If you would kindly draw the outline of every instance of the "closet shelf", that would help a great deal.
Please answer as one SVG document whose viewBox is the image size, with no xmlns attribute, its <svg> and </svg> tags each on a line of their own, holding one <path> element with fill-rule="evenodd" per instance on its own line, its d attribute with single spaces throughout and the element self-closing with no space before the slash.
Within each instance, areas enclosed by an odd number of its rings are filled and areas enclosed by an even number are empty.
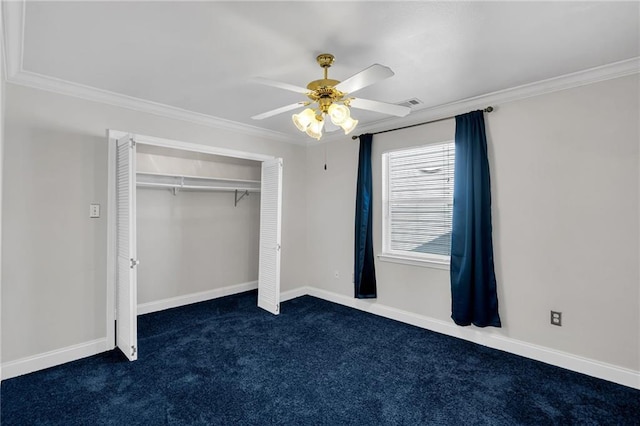
<svg viewBox="0 0 640 426">
<path fill-rule="evenodd" d="M 230 191 L 231 192 L 237 191 L 260 192 L 260 181 L 254 180 L 232 179 L 170 174 L 145 172 L 137 172 L 136 174 L 138 187 L 150 187 L 186 190 Z"/>
</svg>

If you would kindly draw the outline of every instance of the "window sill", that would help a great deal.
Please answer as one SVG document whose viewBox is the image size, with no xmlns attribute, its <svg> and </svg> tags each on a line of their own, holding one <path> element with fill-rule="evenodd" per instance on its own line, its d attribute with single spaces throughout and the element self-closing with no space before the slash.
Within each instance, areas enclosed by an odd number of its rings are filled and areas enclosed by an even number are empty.
<svg viewBox="0 0 640 426">
<path fill-rule="evenodd" d="M 391 254 L 379 254 L 377 256 L 379 260 L 387 262 L 416 266 L 438 269 L 446 270 L 450 270 L 450 265 L 449 261 L 443 261 L 431 259 L 427 259 Z"/>
</svg>

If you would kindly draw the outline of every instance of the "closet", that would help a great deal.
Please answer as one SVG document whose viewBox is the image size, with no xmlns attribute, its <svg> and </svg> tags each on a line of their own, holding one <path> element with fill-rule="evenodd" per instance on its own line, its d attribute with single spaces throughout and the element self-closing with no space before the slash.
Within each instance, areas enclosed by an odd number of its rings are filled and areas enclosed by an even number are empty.
<svg viewBox="0 0 640 426">
<path fill-rule="evenodd" d="M 137 359 L 137 321 L 138 309 L 145 313 L 258 287 L 258 306 L 274 314 L 279 314 L 280 236 L 282 186 L 282 159 L 252 154 L 216 149 L 211 147 L 128 134 L 109 139 L 113 144 L 115 167 L 115 252 L 115 345 L 131 360 Z"/>
<path fill-rule="evenodd" d="M 215 296 L 215 290 L 239 288 L 236 292 L 257 287 L 258 271 L 261 162 L 166 148 L 139 143 L 136 147 L 136 184 L 137 206 L 136 217 L 138 268 L 138 315 L 188 303 L 191 295 Z"/>
</svg>

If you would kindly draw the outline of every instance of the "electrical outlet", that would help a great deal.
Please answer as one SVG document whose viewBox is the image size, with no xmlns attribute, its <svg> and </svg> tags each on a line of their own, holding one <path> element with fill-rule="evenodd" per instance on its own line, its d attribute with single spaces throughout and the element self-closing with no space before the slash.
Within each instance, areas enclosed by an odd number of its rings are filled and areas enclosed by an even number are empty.
<svg viewBox="0 0 640 426">
<path fill-rule="evenodd" d="M 100 204 L 90 204 L 90 218 L 99 218 L 100 216 Z"/>
<path fill-rule="evenodd" d="M 562 313 L 557 311 L 551 311 L 550 316 L 550 324 L 558 326 L 562 326 Z"/>
</svg>

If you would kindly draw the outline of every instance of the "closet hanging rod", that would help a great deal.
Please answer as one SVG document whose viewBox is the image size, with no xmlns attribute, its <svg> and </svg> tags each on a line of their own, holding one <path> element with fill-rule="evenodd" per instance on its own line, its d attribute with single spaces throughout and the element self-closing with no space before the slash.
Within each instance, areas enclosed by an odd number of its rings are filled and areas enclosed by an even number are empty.
<svg viewBox="0 0 640 426">
<path fill-rule="evenodd" d="M 152 177 L 159 177 L 174 178 L 189 179 L 206 181 L 233 182 L 237 183 L 258 184 L 262 181 L 258 180 L 242 179 L 216 177 L 202 176 L 190 175 L 174 174 L 154 172 L 145 172 L 139 171 L 135 174 L 142 175 Z"/>
<path fill-rule="evenodd" d="M 137 186 L 144 187 L 174 188 L 179 189 L 205 190 L 218 191 L 222 191 L 233 192 L 237 190 L 241 191 L 256 192 L 260 192 L 260 188 L 246 188 L 218 186 L 198 185 L 185 185 L 165 183 L 138 182 L 137 182 Z"/>
</svg>

